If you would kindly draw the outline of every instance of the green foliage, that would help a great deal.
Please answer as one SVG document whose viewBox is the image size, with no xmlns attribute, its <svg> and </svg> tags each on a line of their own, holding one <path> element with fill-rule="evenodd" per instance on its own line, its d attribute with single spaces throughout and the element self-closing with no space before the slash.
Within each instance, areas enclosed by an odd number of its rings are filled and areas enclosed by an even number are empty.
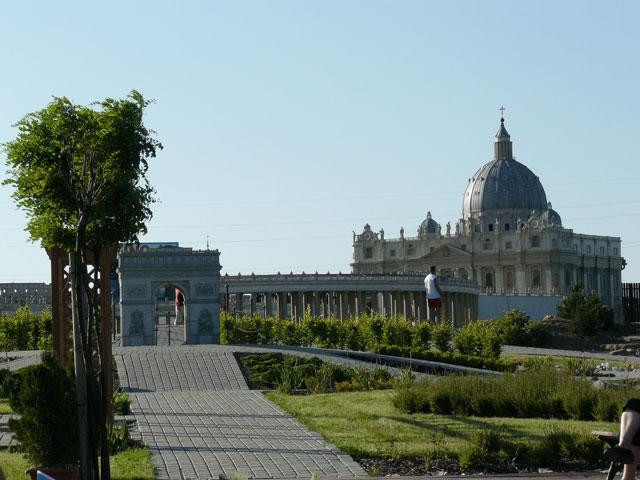
<svg viewBox="0 0 640 480">
<path fill-rule="evenodd" d="M 517 448 L 514 443 L 504 438 L 498 431 L 490 430 L 475 432 L 460 453 L 459 458 L 460 465 L 464 468 L 485 469 L 491 464 L 495 464 L 509 460 L 511 455 Z"/>
<path fill-rule="evenodd" d="M 73 380 L 68 372 L 63 369 L 50 354 L 44 354 L 40 365 L 26 367 L 20 371 L 20 387 L 17 393 L 10 397 L 11 408 L 21 417 L 9 420 L 9 426 L 20 443 L 20 448 L 33 464 L 54 467 L 65 467 L 76 463 L 78 459 L 78 444 L 77 421 L 75 403 L 75 390 Z"/>
<path fill-rule="evenodd" d="M 17 375 L 5 368 L 0 370 L 0 398 L 8 398 L 14 391 L 17 385 Z"/>
<path fill-rule="evenodd" d="M 518 361 L 507 358 L 490 358 L 470 355 L 466 355 L 455 352 L 443 352 L 425 349 L 393 346 L 384 344 L 377 347 L 376 352 L 380 354 L 438 362 L 496 371 L 504 371 L 511 372 L 515 371 L 518 366 Z"/>
<path fill-rule="evenodd" d="M 412 346 L 420 348 L 428 348 L 431 339 L 432 331 L 432 326 L 427 322 L 420 322 L 415 325 L 413 329 L 412 336 Z"/>
<path fill-rule="evenodd" d="M 564 297 L 558 308 L 559 315 L 570 320 L 569 327 L 572 332 L 579 335 L 588 336 L 592 336 L 607 330 L 613 325 L 613 312 L 607 306 L 603 305 L 596 292 L 592 292 L 586 295 L 580 286 L 575 286 L 569 294 Z"/>
<path fill-rule="evenodd" d="M 126 393 L 120 392 L 115 392 L 112 399 L 113 411 L 118 414 L 123 415 L 129 415 L 131 412 L 130 405 L 131 407 L 131 401 L 129 397 Z"/>
<path fill-rule="evenodd" d="M 461 376 L 452 375 L 420 382 L 410 387 L 398 388 L 393 401 L 395 406 L 404 412 L 431 412 L 469 416 L 489 417 L 493 416 L 527 418 L 560 418 L 576 420 L 597 420 L 615 421 L 625 402 L 633 393 L 628 390 L 597 390 L 587 381 L 573 377 L 554 368 L 543 367 L 516 374 L 505 374 L 499 377 Z"/>
<path fill-rule="evenodd" d="M 244 370 L 247 374 L 249 383 L 252 388 L 263 389 L 273 389 L 285 393 L 290 393 L 294 390 L 305 387 L 311 393 L 324 393 L 336 391 L 356 391 L 391 388 L 392 380 L 390 373 L 383 368 L 365 369 L 353 369 L 324 363 L 316 357 L 310 358 L 304 358 L 276 353 L 260 354 L 237 355 Z"/>
<path fill-rule="evenodd" d="M 140 448 L 144 447 L 141 441 L 133 439 L 131 437 L 129 428 L 126 422 L 117 427 L 111 426 L 108 432 L 109 449 L 111 454 L 114 455 L 127 450 Z"/>
<path fill-rule="evenodd" d="M 500 333 L 493 326 L 491 322 L 479 321 L 473 321 L 466 324 L 455 334 L 453 339 L 454 347 L 458 352 L 464 355 L 470 355 L 491 358 L 499 358 L 501 349 Z"/>
<path fill-rule="evenodd" d="M 32 240 L 41 242 L 43 247 L 60 247 L 72 252 L 82 218 L 87 244 L 96 247 L 123 241 L 135 241 L 139 232 L 146 232 L 145 222 L 153 215 L 148 205 L 153 202 L 153 191 L 145 176 L 148 166 L 148 159 L 155 157 L 156 150 L 163 147 L 143 124 L 144 109 L 150 104 L 139 92 L 132 91 L 126 99 L 120 100 L 108 98 L 89 107 L 74 104 L 66 98 L 54 98 L 46 108 L 27 115 L 17 122 L 18 134 L 15 140 L 5 143 L 8 177 L 3 183 L 14 187 L 13 198 L 18 206 L 27 212 L 28 220 L 27 229 Z"/>
<path fill-rule="evenodd" d="M 16 310 L 15 315 L 6 315 L 0 316 L 0 351 L 21 350 L 32 350 L 37 349 L 50 350 L 52 345 L 52 317 L 50 312 L 46 310 L 39 314 L 34 314 L 28 306 L 22 306 Z"/>
<path fill-rule="evenodd" d="M 455 332 L 451 324 L 443 318 L 443 321 L 433 327 L 432 332 L 433 343 L 440 352 L 449 352 L 451 349 L 451 341 Z"/>
</svg>

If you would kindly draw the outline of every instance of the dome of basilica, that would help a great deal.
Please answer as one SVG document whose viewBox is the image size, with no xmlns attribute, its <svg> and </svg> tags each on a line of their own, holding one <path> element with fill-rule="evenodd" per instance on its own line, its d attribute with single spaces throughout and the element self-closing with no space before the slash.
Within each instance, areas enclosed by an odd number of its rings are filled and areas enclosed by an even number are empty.
<svg viewBox="0 0 640 480">
<path fill-rule="evenodd" d="M 552 226 L 562 226 L 561 216 L 556 211 L 552 209 L 550 201 L 547 206 L 547 210 L 540 215 L 540 219 L 547 225 Z"/>
<path fill-rule="evenodd" d="M 531 211 L 543 212 L 547 210 L 547 198 L 543 187 L 538 177 L 526 166 L 514 159 L 512 153 L 512 143 L 504 125 L 504 118 L 501 122 L 494 145 L 494 159 L 481 167 L 470 179 L 463 195 L 463 218 L 483 216 L 492 217 L 503 211 L 521 211 L 525 219 Z M 559 215 L 553 211 L 559 220 Z"/>
</svg>

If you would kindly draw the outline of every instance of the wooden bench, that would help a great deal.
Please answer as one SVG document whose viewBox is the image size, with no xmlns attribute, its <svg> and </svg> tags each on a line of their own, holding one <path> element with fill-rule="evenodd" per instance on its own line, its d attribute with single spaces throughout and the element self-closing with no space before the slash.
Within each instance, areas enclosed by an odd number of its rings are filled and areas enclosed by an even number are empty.
<svg viewBox="0 0 640 480">
<path fill-rule="evenodd" d="M 617 445 L 619 441 L 619 432 L 597 431 L 590 432 L 599 439 L 607 443 L 610 448 Z M 607 476 L 607 480 L 613 480 L 616 474 L 621 471 L 624 465 L 621 463 L 615 462 L 611 462 L 608 472 Z M 640 446 L 640 434 L 638 434 L 632 442 L 635 446 Z"/>
</svg>

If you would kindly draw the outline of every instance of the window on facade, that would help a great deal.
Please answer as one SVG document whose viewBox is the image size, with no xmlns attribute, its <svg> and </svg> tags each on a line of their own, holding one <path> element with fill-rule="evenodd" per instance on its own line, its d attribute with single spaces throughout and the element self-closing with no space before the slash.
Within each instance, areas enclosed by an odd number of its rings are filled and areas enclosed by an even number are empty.
<svg viewBox="0 0 640 480">
<path fill-rule="evenodd" d="M 613 253 L 614 255 L 618 255 L 618 249 L 617 247 L 613 247 Z"/>
<path fill-rule="evenodd" d="M 565 270 L 565 286 L 568 287 L 570 286 L 571 282 L 571 275 L 569 270 Z"/>
<path fill-rule="evenodd" d="M 553 238 L 555 239 L 552 239 L 552 247 L 554 247 L 554 248 L 558 246 L 558 244 L 557 239 Z"/>
<path fill-rule="evenodd" d="M 493 288 L 493 276 L 491 272 L 487 272 L 485 275 L 485 287 L 490 289 Z"/>
<path fill-rule="evenodd" d="M 510 225 L 509 223 L 505 223 L 504 228 L 505 231 L 510 231 Z"/>
<path fill-rule="evenodd" d="M 433 247 L 430 247 L 430 253 L 432 253 L 434 251 L 435 247 L 431 246 Z"/>
<path fill-rule="evenodd" d="M 410 245 L 407 249 L 407 255 L 411 255 L 415 254 L 415 247 L 414 247 Z"/>
<path fill-rule="evenodd" d="M 485 241 L 483 244 L 483 250 L 490 250 L 492 249 L 492 245 L 490 241 Z"/>
<path fill-rule="evenodd" d="M 489 224 L 488 226 L 488 230 L 491 231 L 495 230 L 494 229 L 494 225 L 493 224 Z"/>
<path fill-rule="evenodd" d="M 532 286 L 535 288 L 539 288 L 541 284 L 540 271 L 536 269 L 532 271 Z"/>
<path fill-rule="evenodd" d="M 511 241 L 507 241 L 505 244 L 505 249 L 509 250 L 513 248 L 512 242 Z"/>
<path fill-rule="evenodd" d="M 506 276 L 506 288 L 510 290 L 514 288 L 513 279 L 513 274 L 511 271 L 507 271 Z"/>
<path fill-rule="evenodd" d="M 600 247 L 600 255 L 604 255 L 605 253 L 605 249 L 604 247 Z"/>
<path fill-rule="evenodd" d="M 532 248 L 533 247 L 540 247 L 540 237 L 538 236 L 532 236 L 531 241 Z"/>
<path fill-rule="evenodd" d="M 460 250 L 466 250 L 466 244 L 462 244 L 460 248 L 462 249 Z"/>
<path fill-rule="evenodd" d="M 395 249 L 391 249 L 390 252 L 390 257 L 396 257 L 396 251 Z"/>
<path fill-rule="evenodd" d="M 560 277 L 558 273 L 554 273 L 553 276 L 553 280 L 552 280 L 554 289 L 555 288 L 559 288 L 560 281 Z"/>
<path fill-rule="evenodd" d="M 592 250 L 592 249 L 591 245 L 587 245 L 586 248 L 586 252 L 587 254 L 591 254 Z"/>
<path fill-rule="evenodd" d="M 573 247 L 574 252 L 577 253 L 578 251 L 578 245 L 576 244 L 574 244 Z"/>
<path fill-rule="evenodd" d="M 474 227 L 474 230 L 476 233 L 480 231 L 480 227 L 477 223 Z"/>
<path fill-rule="evenodd" d="M 372 247 L 366 247 L 365 250 L 365 258 L 372 258 L 373 254 L 372 249 Z"/>
</svg>

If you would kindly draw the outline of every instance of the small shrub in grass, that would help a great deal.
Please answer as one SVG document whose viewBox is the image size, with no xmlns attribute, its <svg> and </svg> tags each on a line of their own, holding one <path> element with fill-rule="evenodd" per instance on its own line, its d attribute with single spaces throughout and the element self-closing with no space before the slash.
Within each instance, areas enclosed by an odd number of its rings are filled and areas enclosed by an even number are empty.
<svg viewBox="0 0 640 480">
<path fill-rule="evenodd" d="M 413 330 L 412 343 L 413 348 L 428 348 L 431 337 L 432 329 L 430 324 L 426 322 L 420 322 L 415 325 Z"/>
<path fill-rule="evenodd" d="M 393 405 L 399 410 L 405 413 L 430 413 L 430 404 L 426 389 L 406 388 L 400 388 L 396 390 L 395 394 L 392 398 Z"/>
<path fill-rule="evenodd" d="M 602 452 L 602 442 L 593 436 L 585 434 L 580 434 L 570 431 L 557 428 L 550 428 L 545 434 L 542 440 L 531 445 L 527 461 L 533 466 L 560 468 L 570 466 L 578 468 L 595 468 L 600 460 Z"/>
<path fill-rule="evenodd" d="M 500 355 L 502 345 L 500 339 L 500 335 L 491 322 L 473 321 L 464 325 L 460 330 L 455 333 L 453 338 L 454 348 L 463 355 L 471 355 L 497 359 Z"/>
<path fill-rule="evenodd" d="M 517 446 L 511 441 L 503 437 L 499 432 L 492 430 L 486 430 L 475 433 L 471 438 L 469 442 L 461 451 L 459 455 L 459 460 L 462 467 L 478 469 L 486 469 L 488 465 L 495 464 L 512 460 L 511 455 L 518 450 Z"/>
<path fill-rule="evenodd" d="M 135 448 L 143 448 L 143 442 L 131 438 L 129 427 L 126 423 L 124 423 L 118 427 L 111 426 L 108 432 L 108 437 L 109 447 L 111 455 L 115 455 L 123 451 Z"/>
<path fill-rule="evenodd" d="M 116 392 L 113 396 L 112 401 L 113 409 L 114 413 L 117 413 L 123 415 L 129 415 L 131 412 L 130 408 L 131 402 L 129 396 L 125 393 L 120 392 Z"/>
<path fill-rule="evenodd" d="M 336 366 L 329 364 L 323 364 L 320 368 L 316 370 L 314 374 L 305 377 L 304 380 L 306 386 L 310 393 L 325 393 L 333 391 L 335 382 L 335 378 Z"/>
<path fill-rule="evenodd" d="M 441 352 L 449 352 L 451 348 L 450 344 L 453 337 L 454 331 L 453 327 L 448 323 L 443 316 L 442 322 L 434 326 L 432 330 L 432 336 L 433 342 L 436 348 Z"/>
</svg>

